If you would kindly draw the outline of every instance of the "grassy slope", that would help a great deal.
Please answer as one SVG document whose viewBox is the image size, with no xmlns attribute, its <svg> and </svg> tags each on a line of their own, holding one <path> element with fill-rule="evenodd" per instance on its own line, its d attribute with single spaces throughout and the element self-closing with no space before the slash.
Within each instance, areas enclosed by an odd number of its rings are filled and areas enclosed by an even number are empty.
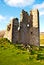
<svg viewBox="0 0 44 65">
<path fill-rule="evenodd" d="M 40 43 L 43 44 L 44 44 L 44 33 L 41 33 L 40 36 Z"/>
<path fill-rule="evenodd" d="M 42 49 L 41 47 L 39 51 L 30 51 L 32 52 L 25 51 L 27 50 L 23 48 L 23 50 L 17 45 L 13 46 L 15 45 L 10 44 L 10 42 L 6 39 L 0 39 L 0 65 L 44 65 L 44 60 L 44 56 L 42 55 L 43 57 L 42 57 L 37 54 L 41 54 L 41 53 L 44 54 L 44 48 Z M 34 55 L 29 54 L 32 53 Z M 40 60 L 37 60 L 38 59 Z"/>
</svg>

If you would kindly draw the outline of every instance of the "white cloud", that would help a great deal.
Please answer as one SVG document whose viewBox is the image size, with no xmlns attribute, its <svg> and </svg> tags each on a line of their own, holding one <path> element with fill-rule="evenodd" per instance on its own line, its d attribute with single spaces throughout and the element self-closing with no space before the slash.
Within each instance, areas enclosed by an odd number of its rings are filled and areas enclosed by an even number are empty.
<svg viewBox="0 0 44 65">
<path fill-rule="evenodd" d="M 24 7 L 30 5 L 31 5 L 36 1 L 34 0 L 4 0 L 4 2 L 10 6 L 17 7 Z"/>
<path fill-rule="evenodd" d="M 44 11 L 41 11 L 40 14 L 40 16 L 44 15 Z"/>
<path fill-rule="evenodd" d="M 0 22 L 5 20 L 7 18 L 2 15 L 0 15 Z"/>
<path fill-rule="evenodd" d="M 40 3 L 42 4 L 36 4 L 32 7 L 35 8 L 39 9 L 44 8 L 44 2 Z"/>
<path fill-rule="evenodd" d="M 14 18 L 13 16 L 9 17 L 10 16 L 6 16 L 0 15 L 0 22 L 4 21 L 5 22 L 9 21 Z"/>
<path fill-rule="evenodd" d="M 40 14 L 40 16 L 44 15 L 44 2 L 40 3 L 42 4 L 37 4 L 33 5 L 34 10 L 35 9 L 38 9 Z"/>
<path fill-rule="evenodd" d="M 10 19 L 16 18 L 12 16 L 8 19 L 12 20 Z"/>
</svg>

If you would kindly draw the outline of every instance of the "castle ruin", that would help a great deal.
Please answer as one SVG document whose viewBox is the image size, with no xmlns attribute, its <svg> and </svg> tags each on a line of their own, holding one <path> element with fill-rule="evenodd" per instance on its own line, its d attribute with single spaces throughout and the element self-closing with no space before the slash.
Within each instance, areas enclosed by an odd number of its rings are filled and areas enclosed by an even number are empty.
<svg viewBox="0 0 44 65">
<path fill-rule="evenodd" d="M 8 26 L 7 24 L 7 29 L 5 33 L 4 37 L 9 39 L 11 42 L 16 43 L 22 43 L 26 45 L 27 44 L 31 45 L 40 46 L 40 38 L 39 25 L 39 12 L 36 8 L 35 10 L 31 10 L 30 13 L 30 15 L 25 11 L 23 9 L 20 15 L 20 23 L 18 19 L 19 18 L 14 18 L 12 19 L 10 24 Z"/>
</svg>

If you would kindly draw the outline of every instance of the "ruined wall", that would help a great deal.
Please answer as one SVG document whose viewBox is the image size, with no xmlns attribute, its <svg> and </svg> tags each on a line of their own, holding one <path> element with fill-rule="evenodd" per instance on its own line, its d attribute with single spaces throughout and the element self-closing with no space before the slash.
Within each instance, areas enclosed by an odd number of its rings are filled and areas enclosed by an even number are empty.
<svg viewBox="0 0 44 65">
<path fill-rule="evenodd" d="M 19 32 L 18 31 L 19 23 L 17 18 L 13 18 L 10 22 L 9 26 L 8 24 L 7 27 L 6 31 L 4 37 L 4 38 L 8 38 L 11 42 L 15 43 L 18 42 L 19 38 Z"/>
<path fill-rule="evenodd" d="M 27 12 L 23 10 L 22 11 L 20 17 L 21 18 L 20 21 L 20 43 L 22 43 L 26 45 L 27 44 L 29 44 L 29 30 L 30 28 L 29 27 L 30 23 L 28 19 L 29 16 Z"/>
<path fill-rule="evenodd" d="M 31 45 L 39 46 L 40 44 L 40 38 L 39 34 L 40 36 L 39 27 L 39 11 L 37 10 L 31 10 L 30 13 L 30 17 L 29 14 L 25 11 L 23 9 L 20 15 L 20 23 L 19 23 L 17 18 L 13 18 L 11 21 L 11 22 L 7 27 L 6 33 L 5 33 L 4 37 L 8 38 L 11 42 L 16 43 L 22 43 L 26 45 L 28 44 Z M 20 24 L 20 25 L 19 26 L 19 24 Z"/>
<path fill-rule="evenodd" d="M 32 27 L 30 29 L 30 44 L 38 46 L 40 45 L 40 38 L 39 34 L 40 36 L 39 27 L 39 14 L 38 10 L 33 10 L 31 11 L 30 12 L 30 19 L 32 23 Z"/>
<path fill-rule="evenodd" d="M 8 40 L 12 41 L 12 24 L 12 20 L 10 21 L 11 23 L 8 25 L 7 26 L 4 37 L 5 38 L 10 39 Z"/>
<path fill-rule="evenodd" d="M 12 30 L 12 42 L 14 43 L 18 43 L 19 39 L 19 32 L 18 31 L 19 23 L 17 18 L 14 18 L 12 21 L 13 25 Z"/>
</svg>

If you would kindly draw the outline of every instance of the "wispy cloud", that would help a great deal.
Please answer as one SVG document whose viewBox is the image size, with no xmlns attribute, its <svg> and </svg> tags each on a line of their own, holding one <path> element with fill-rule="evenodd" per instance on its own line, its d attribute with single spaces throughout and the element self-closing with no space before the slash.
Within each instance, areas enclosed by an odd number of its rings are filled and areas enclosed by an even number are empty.
<svg viewBox="0 0 44 65">
<path fill-rule="evenodd" d="M 40 11 L 40 16 L 44 15 L 44 11 Z"/>
<path fill-rule="evenodd" d="M 44 8 L 44 2 L 40 3 L 42 4 L 36 4 L 32 7 L 35 8 L 39 9 Z"/>
<path fill-rule="evenodd" d="M 33 7 L 34 9 L 38 9 L 40 13 L 40 16 L 44 15 L 44 2 L 40 3 L 42 4 L 37 4 L 33 5 Z"/>
<path fill-rule="evenodd" d="M 10 20 L 16 17 L 12 16 L 8 19 Z"/>
<path fill-rule="evenodd" d="M 34 0 L 4 0 L 4 2 L 10 6 L 17 7 L 24 7 L 30 5 L 31 5 L 36 1 Z"/>
<path fill-rule="evenodd" d="M 6 17 L 2 15 L 0 15 L 0 22 L 6 20 Z"/>
<path fill-rule="evenodd" d="M 5 22 L 5 23 L 10 21 L 12 19 L 16 17 L 12 16 L 6 16 L 0 15 L 0 22 Z"/>
<path fill-rule="evenodd" d="M 12 20 L 13 16 L 5 16 L 1 14 L 0 15 L 0 30 L 5 30 L 7 26 L 8 23 L 9 25 L 11 18 Z"/>
</svg>

